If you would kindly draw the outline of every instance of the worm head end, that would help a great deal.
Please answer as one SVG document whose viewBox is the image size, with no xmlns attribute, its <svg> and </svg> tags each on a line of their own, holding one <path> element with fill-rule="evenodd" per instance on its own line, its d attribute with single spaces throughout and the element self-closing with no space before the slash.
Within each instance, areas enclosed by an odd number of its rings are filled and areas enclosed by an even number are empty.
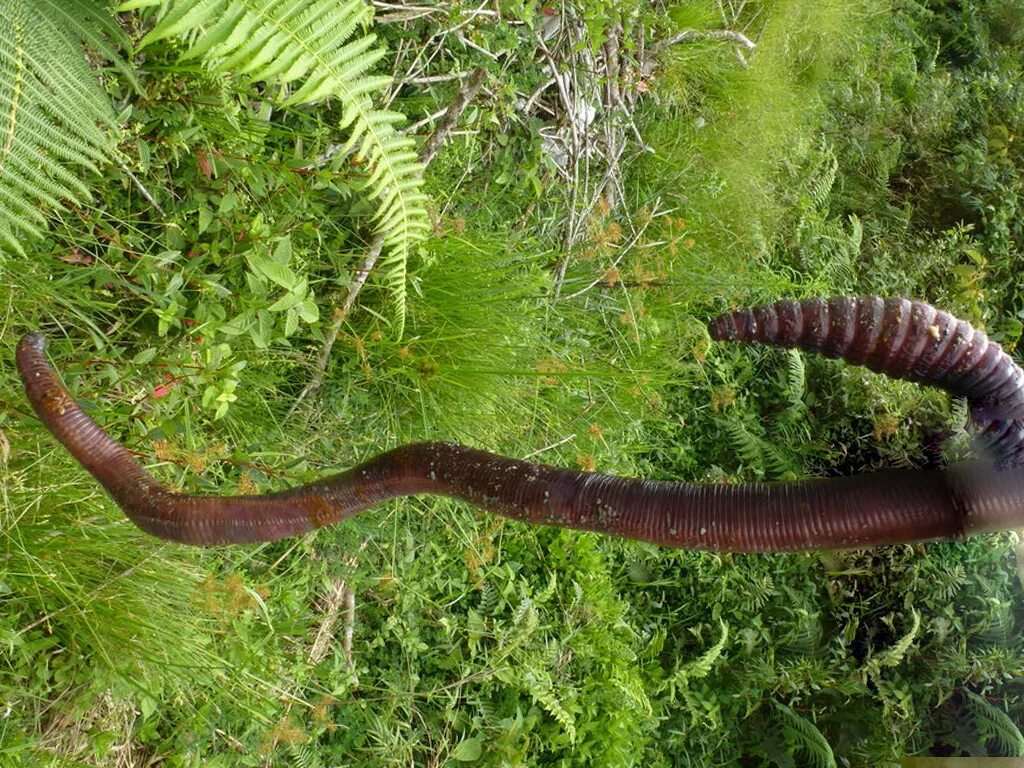
<svg viewBox="0 0 1024 768">
<path fill-rule="evenodd" d="M 46 343 L 46 338 L 40 331 L 32 331 L 23 336 L 18 346 L 19 351 L 40 353 L 44 351 Z"/>
</svg>

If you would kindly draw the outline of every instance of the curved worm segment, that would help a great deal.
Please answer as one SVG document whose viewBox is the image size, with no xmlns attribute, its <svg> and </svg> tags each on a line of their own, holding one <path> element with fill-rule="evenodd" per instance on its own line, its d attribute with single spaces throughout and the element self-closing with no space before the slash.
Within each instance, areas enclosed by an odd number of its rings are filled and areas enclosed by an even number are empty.
<svg viewBox="0 0 1024 768">
<path fill-rule="evenodd" d="M 972 418 L 983 443 L 1002 463 L 1016 466 L 1024 460 L 1024 371 L 982 331 L 926 303 L 902 298 L 861 297 L 837 297 L 829 299 L 788 300 L 723 314 L 710 323 L 710 335 L 717 340 L 750 341 L 817 352 L 894 377 L 939 387 L 969 401 Z"/>
</svg>

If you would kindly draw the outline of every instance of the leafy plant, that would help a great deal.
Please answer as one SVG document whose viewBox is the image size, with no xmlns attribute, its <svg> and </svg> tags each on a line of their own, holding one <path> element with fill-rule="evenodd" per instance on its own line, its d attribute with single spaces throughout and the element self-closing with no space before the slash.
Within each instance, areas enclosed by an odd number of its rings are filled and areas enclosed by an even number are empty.
<svg viewBox="0 0 1024 768">
<path fill-rule="evenodd" d="M 965 700 L 966 708 L 973 716 L 979 739 L 983 742 L 991 740 L 996 743 L 1001 754 L 1008 757 L 1024 757 L 1024 738 L 1018 725 L 1013 722 L 1006 712 L 1000 709 L 982 696 L 970 690 L 962 690 Z"/>
<path fill-rule="evenodd" d="M 182 60 L 201 59 L 215 72 L 236 72 L 255 80 L 295 88 L 283 99 L 282 106 L 318 103 L 334 97 L 340 103 L 340 128 L 349 134 L 332 161 L 335 166 L 351 155 L 352 164 L 368 166 L 363 188 L 377 202 L 376 227 L 383 234 L 388 253 L 381 264 L 395 303 L 398 336 L 404 324 L 406 295 L 406 268 L 412 249 L 428 230 L 421 170 L 411 138 L 401 136 L 393 126 L 404 119 L 399 113 L 374 108 L 370 97 L 390 83 L 391 77 L 365 74 L 383 55 L 383 49 L 373 48 L 375 35 L 352 36 L 370 17 L 370 7 L 362 0 L 350 0 L 340 4 L 332 0 L 258 0 L 249 3 L 238 0 L 176 0 L 161 20 L 140 42 L 144 46 L 168 37 L 197 33 Z"/>
<path fill-rule="evenodd" d="M 98 174 L 101 166 L 115 159 L 118 121 L 87 60 L 85 45 L 114 62 L 131 83 L 135 80 L 119 52 L 129 49 L 128 38 L 110 15 L 85 0 L 4 0 L 0 7 L 5 32 L 0 37 L 0 113 L 3 118 L 0 145 L 0 246 L 25 256 L 20 236 L 41 236 L 47 207 L 57 208 L 65 199 L 81 205 L 91 197 L 88 185 L 75 173 L 82 169 Z"/>
</svg>

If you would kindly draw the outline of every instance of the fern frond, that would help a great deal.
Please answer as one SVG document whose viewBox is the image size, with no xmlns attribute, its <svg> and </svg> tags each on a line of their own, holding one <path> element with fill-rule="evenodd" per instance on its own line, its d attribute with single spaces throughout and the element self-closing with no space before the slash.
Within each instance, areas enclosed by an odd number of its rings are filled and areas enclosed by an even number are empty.
<svg viewBox="0 0 1024 768">
<path fill-rule="evenodd" d="M 575 744 L 577 735 L 574 716 L 565 706 L 556 692 L 550 674 L 545 670 L 536 665 L 525 670 L 523 677 L 523 683 L 536 703 L 550 715 L 562 728 L 571 743 Z"/>
<path fill-rule="evenodd" d="M 985 741 L 995 741 L 1004 757 L 1024 757 L 1024 735 L 1006 712 L 1000 709 L 983 697 L 969 690 L 962 690 L 968 708 L 974 717 L 974 723 L 980 737 Z"/>
<path fill-rule="evenodd" d="M 787 351 L 787 361 L 784 385 L 785 396 L 789 402 L 789 410 L 801 413 L 805 406 L 803 398 L 806 392 L 806 370 L 803 355 L 793 348 Z"/>
<path fill-rule="evenodd" d="M 69 167 L 93 170 L 114 158 L 116 122 L 111 106 L 88 63 L 83 44 L 110 60 L 134 82 L 134 77 L 116 49 L 127 49 L 127 39 L 109 14 L 85 0 L 0 0 L 0 14 L 5 32 L 0 38 L 0 235 L 0 247 L 23 255 L 20 235 L 39 236 L 46 221 L 41 209 L 69 200 L 79 203 L 90 196 L 87 187 Z"/>
<path fill-rule="evenodd" d="M 674 701 L 676 688 L 686 688 L 692 680 L 701 679 L 709 674 L 727 646 L 729 635 L 728 624 L 720 618 L 721 635 L 717 642 L 696 659 L 688 663 L 679 665 L 662 686 L 670 688 L 670 696 Z"/>
<path fill-rule="evenodd" d="M 811 209 L 821 210 L 825 208 L 836 180 L 839 164 L 831 148 L 825 147 L 819 156 L 819 160 L 809 177 L 806 189 Z"/>
<path fill-rule="evenodd" d="M 742 421 L 729 421 L 726 426 L 728 432 L 735 449 L 744 461 L 753 468 L 760 471 L 764 470 L 764 457 L 761 442 L 748 428 Z"/>
<path fill-rule="evenodd" d="M 291 758 L 291 764 L 296 768 L 321 768 L 324 764 L 318 753 L 315 751 L 314 747 L 307 743 L 296 744 L 292 743 L 287 745 L 287 750 Z"/>
<path fill-rule="evenodd" d="M 913 643 L 920 628 L 920 614 L 911 609 L 912 624 L 908 632 L 889 648 L 874 656 L 866 663 L 865 672 L 868 677 L 877 675 L 883 667 L 897 666 L 903 659 Z"/>
<path fill-rule="evenodd" d="M 370 169 L 363 188 L 376 205 L 375 228 L 384 235 L 384 254 L 380 262 L 384 282 L 391 292 L 399 334 L 404 324 L 407 262 L 414 246 L 425 237 L 429 229 L 422 186 L 422 170 L 411 138 L 401 136 L 394 127 L 405 118 L 394 112 L 373 109 L 371 96 L 390 84 L 392 78 L 366 74 L 384 54 L 372 34 L 357 35 L 357 30 L 371 19 L 372 12 L 363 0 L 175 0 L 162 20 L 142 41 L 143 45 L 167 37 L 195 33 L 184 59 L 202 59 L 212 70 L 241 72 L 257 80 L 297 86 L 284 105 L 307 104 L 335 97 L 341 105 L 340 129 L 350 131 L 342 155 L 350 153 Z"/>
<path fill-rule="evenodd" d="M 78 40 L 114 66 L 128 83 L 138 92 L 142 90 L 132 66 L 121 54 L 131 50 L 131 42 L 117 21 L 116 17 L 104 5 L 93 0 L 39 0 L 36 4 L 40 7 L 42 12 L 60 20 L 61 25 L 72 33 Z"/>
<path fill-rule="evenodd" d="M 792 751 L 800 751 L 808 756 L 808 764 L 824 768 L 836 768 L 836 763 L 833 751 L 827 740 L 814 723 L 793 711 L 790 707 L 773 700 L 772 702 L 780 718 L 787 745 Z"/>
</svg>

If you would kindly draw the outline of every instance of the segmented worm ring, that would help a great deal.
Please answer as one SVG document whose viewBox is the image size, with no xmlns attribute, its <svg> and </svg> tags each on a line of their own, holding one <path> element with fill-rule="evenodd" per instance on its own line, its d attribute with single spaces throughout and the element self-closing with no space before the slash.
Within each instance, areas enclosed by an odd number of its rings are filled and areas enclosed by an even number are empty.
<svg viewBox="0 0 1024 768">
<path fill-rule="evenodd" d="M 982 331 L 927 303 L 900 298 L 859 297 L 837 297 L 829 299 L 787 300 L 721 315 L 710 324 L 711 336 L 718 340 L 752 341 L 822 353 L 893 377 L 936 386 L 969 401 L 972 419 L 984 442 L 1006 465 L 1019 465 L 1024 457 L 1024 371 Z"/>
</svg>

